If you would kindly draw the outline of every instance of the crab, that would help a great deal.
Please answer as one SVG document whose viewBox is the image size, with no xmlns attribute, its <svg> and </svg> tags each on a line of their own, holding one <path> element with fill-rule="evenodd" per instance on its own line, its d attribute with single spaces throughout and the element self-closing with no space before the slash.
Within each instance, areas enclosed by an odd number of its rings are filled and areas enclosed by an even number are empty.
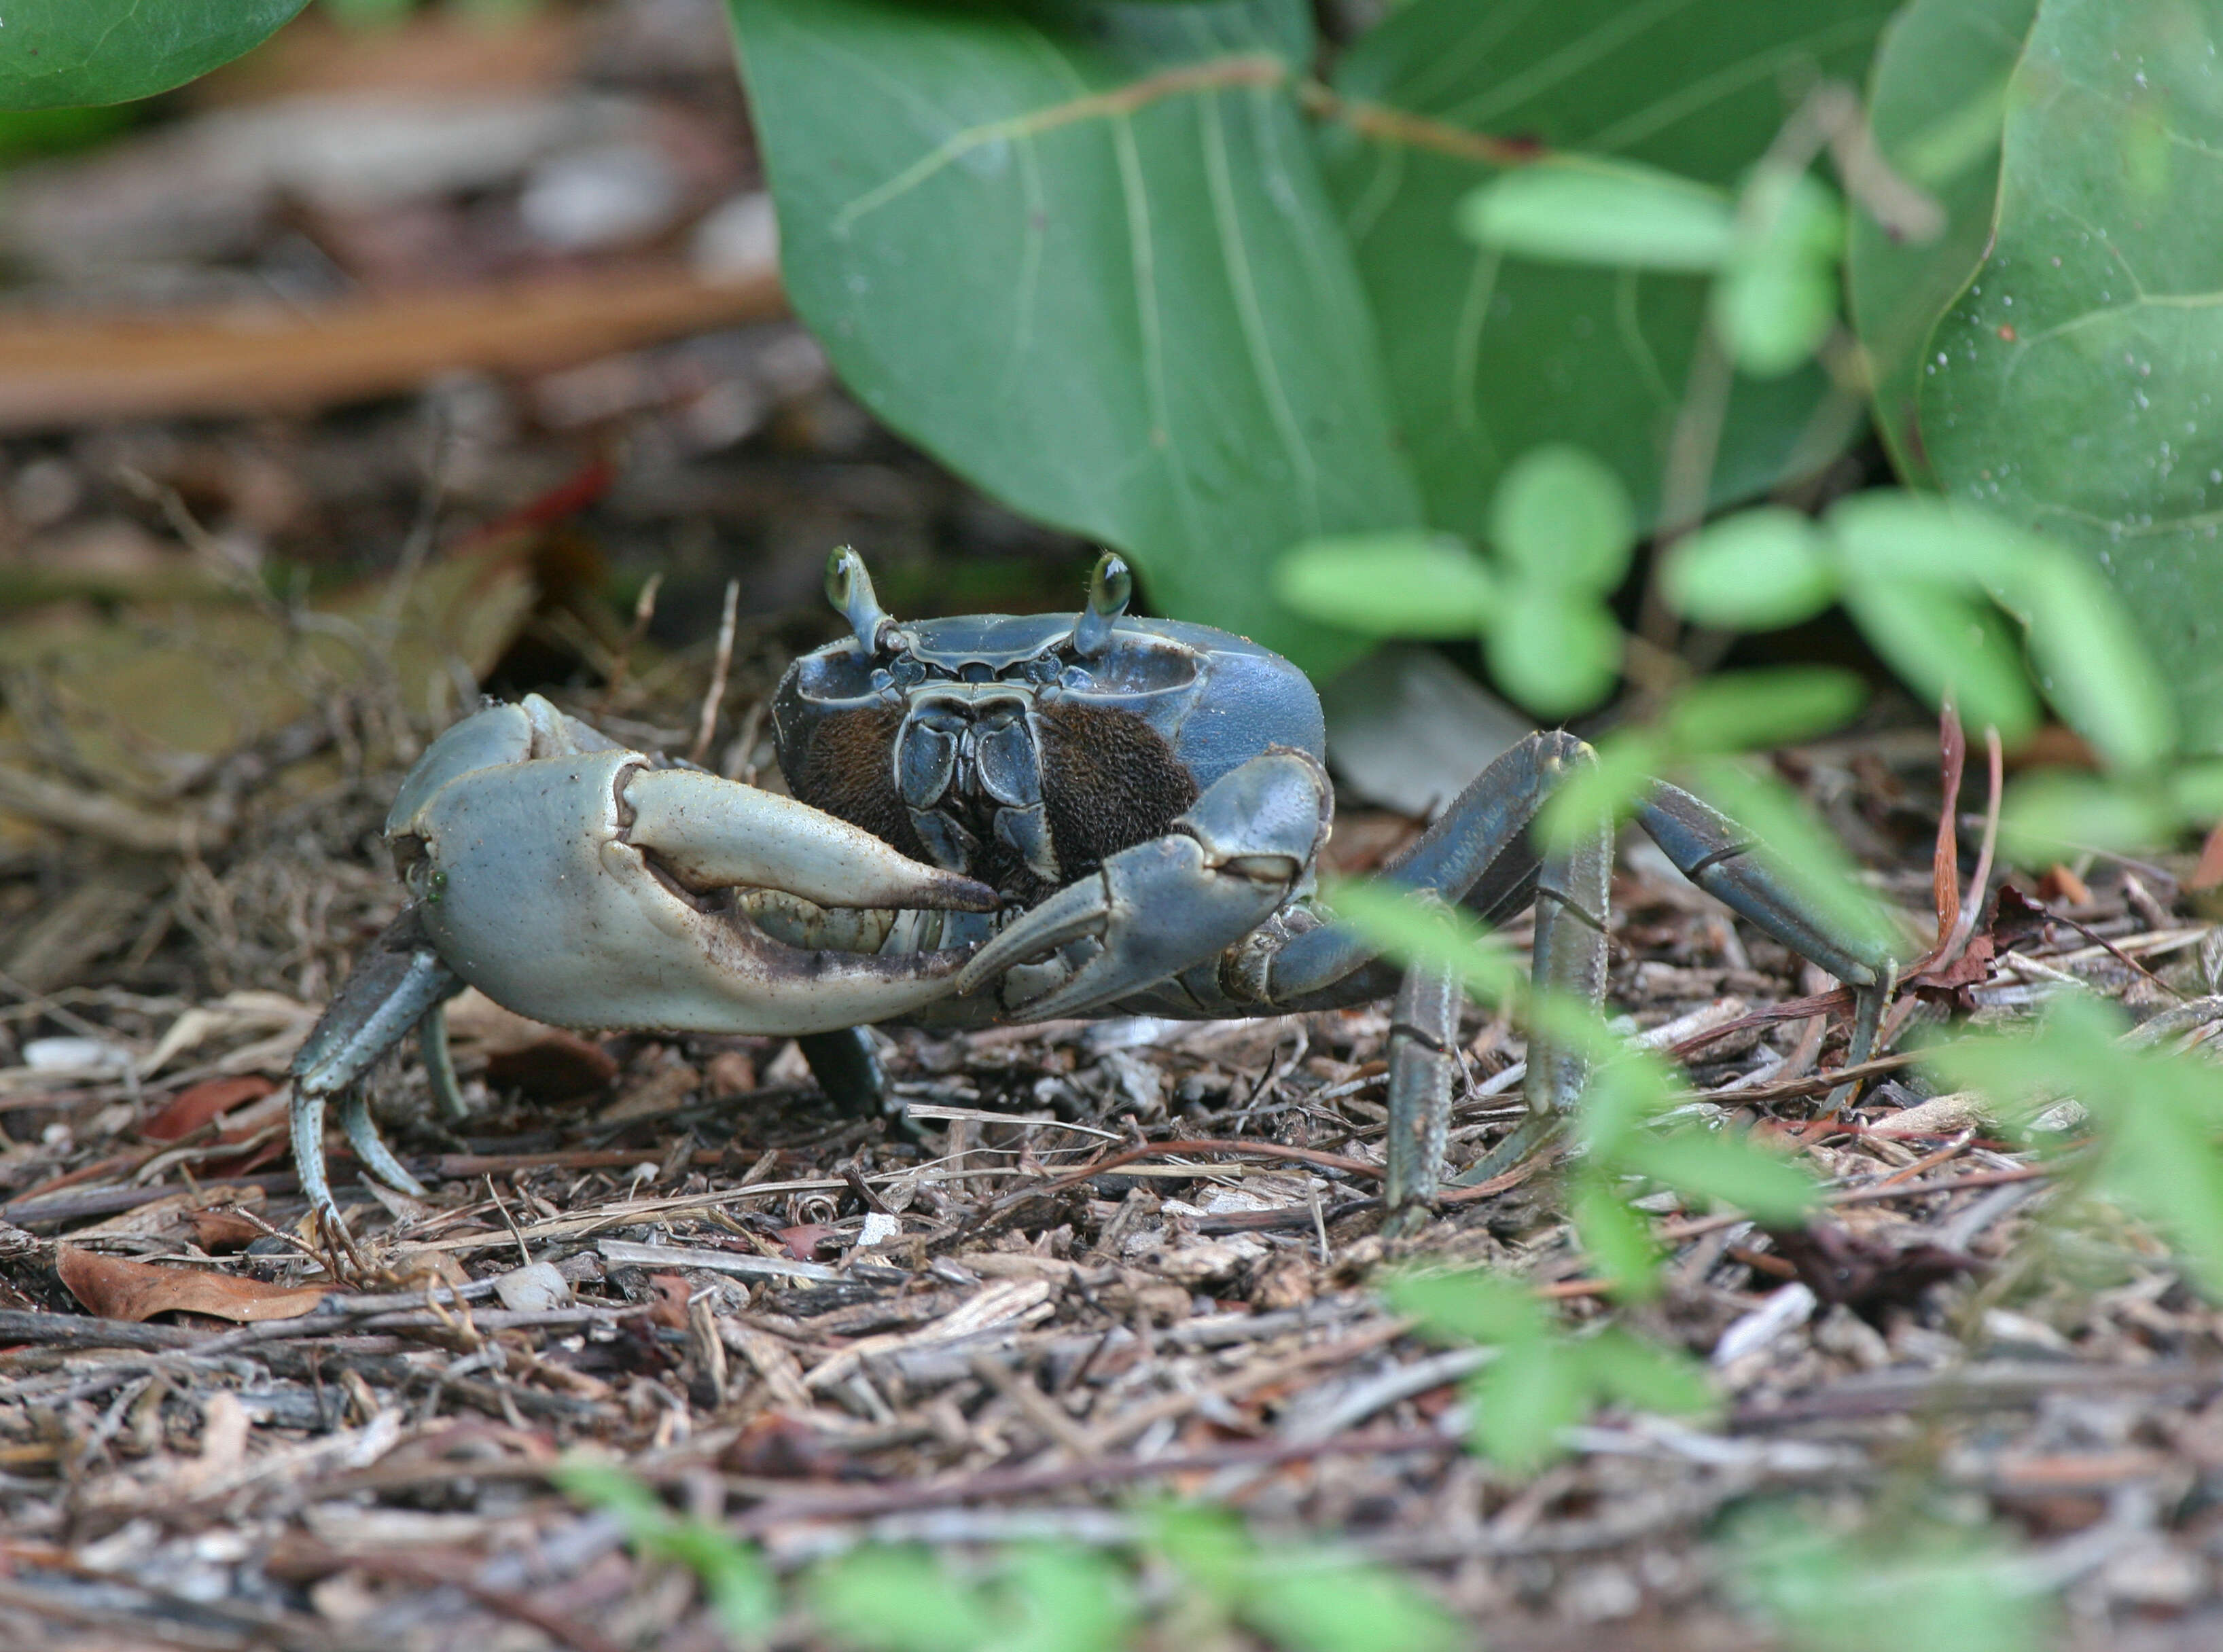
<svg viewBox="0 0 2223 1652">
<path fill-rule="evenodd" d="M 478 710 L 436 738 L 403 782 L 384 827 L 411 902 L 353 972 L 295 1058 L 291 1131 L 302 1189 L 330 1224 L 339 1222 L 325 1172 L 323 1124 L 330 1097 L 363 1167 L 397 1190 L 424 1191 L 372 1124 L 361 1079 L 414 1027 L 436 1097 L 460 1115 L 442 1007 L 467 984 L 522 1015 L 572 1028 L 797 1035 L 823 1089 L 845 1101 L 885 1103 L 887 1087 L 862 1027 L 891 1021 L 951 1029 L 1105 1014 L 1220 1019 L 1347 1007 L 1393 996 L 1385 1200 L 1394 1221 L 1422 1215 L 1440 1189 L 1462 994 L 1440 967 L 1395 968 L 1322 902 L 1314 874 L 1333 812 L 1318 694 L 1295 665 L 1247 639 L 1199 625 L 1130 616 L 1131 575 L 1116 555 L 1100 558 L 1080 613 L 896 621 L 878 604 L 862 559 L 845 547 L 829 559 L 827 592 L 851 634 L 794 662 L 777 688 L 771 717 L 786 796 L 626 747 L 537 695 Z M 1533 977 L 1542 985 L 1603 1001 L 1611 828 L 1603 821 L 1570 848 L 1540 850 L 1527 831 L 1548 796 L 1595 757 L 1565 731 L 1534 732 L 1489 764 L 1379 876 L 1411 895 L 1500 922 L 1534 903 Z M 1848 937 L 1773 872 L 1748 833 L 1694 795 L 1654 782 L 1635 819 L 1685 876 L 1855 991 L 1855 1039 L 1874 1027 L 1899 965 L 1874 940 Z M 1557 1118 L 1585 1084 L 1588 1056 L 1532 1036 L 1527 1093 L 1536 1121 Z"/>
</svg>

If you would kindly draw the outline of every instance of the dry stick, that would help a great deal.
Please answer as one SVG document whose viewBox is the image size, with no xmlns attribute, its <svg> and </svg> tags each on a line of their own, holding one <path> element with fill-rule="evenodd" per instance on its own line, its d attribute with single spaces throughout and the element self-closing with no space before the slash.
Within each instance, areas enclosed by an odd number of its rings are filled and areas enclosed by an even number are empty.
<svg viewBox="0 0 2223 1652">
<path fill-rule="evenodd" d="M 1961 918 L 1941 962 L 1951 963 L 1964 951 L 1983 908 L 1999 833 L 2003 788 L 2003 751 L 2000 733 L 1995 726 L 1986 727 L 1989 789 L 1984 827 L 1977 865 L 1971 878 L 1968 897 L 1963 905 Z"/>
<path fill-rule="evenodd" d="M 1953 1180 L 1839 1190 L 1824 1196 L 1822 1203 L 1831 1208 L 1969 1190 L 2047 1178 L 2057 1173 L 2056 1165 L 2030 1165 L 1976 1173 Z M 1678 1241 L 1748 1222 L 1750 1217 L 1734 1212 L 1663 1224 L 1657 1231 L 1657 1236 L 1666 1241 Z"/>
<path fill-rule="evenodd" d="M 590 722 L 608 713 L 629 678 L 633 653 L 645 638 L 654 614 L 657 600 L 664 575 L 661 569 L 651 574 L 637 598 L 630 625 L 619 648 L 603 691 L 597 700 Z"/>
<path fill-rule="evenodd" d="M 1044 1492 L 1242 1467 L 1272 1467 L 1320 1456 L 1415 1452 L 1454 1453 L 1464 1448 L 1462 1439 L 1426 1429 L 1345 1434 L 1315 1442 L 1272 1440 L 1184 1454 L 1078 1462 L 1044 1468 L 992 1469 L 952 1481 L 868 1487 L 849 1492 L 785 1498 L 765 1504 L 727 1522 L 727 1529 L 740 1536 L 757 1536 L 786 1523 L 813 1520 L 855 1520 L 984 1500 L 1021 1498 Z"/>
<path fill-rule="evenodd" d="M 436 396 L 428 403 L 428 448 L 426 474 L 417 512 L 377 610 L 375 621 L 382 643 L 390 649 L 398 632 L 408 596 L 432 548 L 447 481 L 452 433 L 444 402 Z"/>
<path fill-rule="evenodd" d="M 728 680 L 736 627 L 739 581 L 729 580 L 726 588 L 711 681 L 702 706 L 696 738 L 689 753 L 689 762 L 699 768 L 707 759 Z"/>
<path fill-rule="evenodd" d="M 1918 1052 L 1896 1052 L 1838 1067 L 1829 1071 L 1765 1085 L 1726 1092 L 1697 1092 L 1695 1099 L 1741 1106 L 1823 1094 L 1842 1084 L 1903 1069 L 1918 1059 Z"/>
<path fill-rule="evenodd" d="M 1528 165 L 1551 158 L 1552 151 L 1540 141 L 1497 137 L 1414 114 L 1401 109 L 1363 100 L 1346 98 L 1324 84 L 1307 80 L 1297 86 L 1297 99 L 1308 114 L 1346 126 L 1363 135 L 1487 165 L 1506 167 Z"/>
<path fill-rule="evenodd" d="M 357 1546 L 343 1551 L 318 1546 L 313 1549 L 296 1545 L 288 1552 L 299 1560 L 328 1561 L 333 1570 L 355 1569 L 423 1587 L 452 1586 L 489 1610 L 538 1630 L 555 1642 L 580 1652 L 624 1652 L 623 1647 L 578 1621 L 574 1614 L 545 1607 L 527 1595 L 488 1586 L 406 1555 Z"/>
<path fill-rule="evenodd" d="M 984 1215 L 996 1215 L 1027 1200 L 1055 1194 L 1142 1159 L 1185 1153 L 1217 1153 L 1246 1154 L 1282 1159 L 1379 1181 L 1385 1173 L 1382 1167 L 1313 1149 L 1257 1141 L 1225 1139 L 1186 1139 L 1161 1143 L 1144 1144 L 1103 1155 L 1050 1182 L 1016 1190 L 1002 1198 Z M 1220 1167 L 1202 1164 L 1195 1167 L 1201 1175 Z"/>
</svg>

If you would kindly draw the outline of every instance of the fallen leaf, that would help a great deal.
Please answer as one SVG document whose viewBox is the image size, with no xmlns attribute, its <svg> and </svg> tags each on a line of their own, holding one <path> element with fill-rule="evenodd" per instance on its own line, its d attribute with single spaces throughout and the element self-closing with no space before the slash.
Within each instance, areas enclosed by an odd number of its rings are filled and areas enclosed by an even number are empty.
<svg viewBox="0 0 2223 1652">
<path fill-rule="evenodd" d="M 268 1078 L 253 1075 L 205 1080 L 177 1094 L 160 1112 L 141 1127 L 141 1134 L 152 1140 L 177 1141 L 236 1107 L 272 1093 L 279 1087 Z"/>
<path fill-rule="evenodd" d="M 188 1311 L 242 1322 L 288 1319 L 311 1312 L 331 1291 L 325 1285 L 284 1286 L 206 1270 L 145 1264 L 66 1245 L 58 1247 L 56 1273 L 79 1302 L 98 1317 L 136 1322 L 169 1311 Z"/>
<path fill-rule="evenodd" d="M 266 1234 L 266 1228 L 234 1209 L 191 1210 L 186 1214 L 196 1243 L 204 1250 L 212 1253 L 242 1250 Z"/>
<path fill-rule="evenodd" d="M 33 311 L 0 322 L 0 430 L 52 430 L 88 423 L 313 408 L 414 393 L 430 380 L 463 369 L 507 374 L 542 372 L 669 338 L 778 317 L 785 307 L 776 270 L 770 265 L 711 280 L 677 263 L 612 271 L 530 275 L 494 286 L 355 297 L 315 305 L 280 302 L 244 312 L 237 307 L 115 319 Z"/>
<path fill-rule="evenodd" d="M 683 1331 L 688 1329 L 688 1309 L 692 1289 L 684 1277 L 673 1273 L 658 1273 L 649 1276 L 648 1283 L 656 1294 L 654 1300 L 647 1305 L 645 1316 L 651 1322 L 666 1329 Z"/>
<path fill-rule="evenodd" d="M 797 1260 L 808 1261 L 816 1259 L 822 1247 L 830 1243 L 838 1244 L 844 1237 L 840 1228 L 822 1224 L 806 1224 L 779 1230 L 776 1235 L 790 1257 Z"/>
</svg>

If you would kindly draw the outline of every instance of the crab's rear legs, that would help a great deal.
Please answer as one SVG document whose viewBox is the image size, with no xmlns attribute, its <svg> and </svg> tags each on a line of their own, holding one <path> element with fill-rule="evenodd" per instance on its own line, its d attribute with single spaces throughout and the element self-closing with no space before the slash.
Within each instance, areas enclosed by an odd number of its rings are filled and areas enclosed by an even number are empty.
<svg viewBox="0 0 2223 1652">
<path fill-rule="evenodd" d="M 1540 856 L 1528 831 L 1547 799 L 1570 775 L 1596 761 L 1586 744 L 1561 731 L 1531 735 L 1490 764 L 1413 848 L 1384 869 L 1383 877 L 1428 897 L 1464 903 L 1489 919 L 1508 915 L 1533 891 L 1536 910 L 1533 976 L 1539 989 L 1595 1005 L 1603 1002 L 1611 837 L 1604 823 L 1571 845 Z M 1687 792 L 1658 783 L 1638 812 L 1639 822 L 1684 873 L 1773 938 L 1844 979 L 1856 992 L 1855 1053 L 1864 1053 L 1896 972 L 1892 958 L 1876 942 L 1845 933 L 1752 854 L 1753 837 Z M 1457 1029 L 1457 999 L 1425 968 L 1407 976 L 1393 1020 L 1388 1203 L 1395 1219 L 1426 1203 L 1436 1192 L 1453 1065 L 1447 1051 Z M 1383 989 L 1377 957 L 1363 937 L 1332 925 L 1295 936 L 1266 960 L 1259 995 L 1276 1008 L 1298 1009 L 1361 1002 Z M 1578 1098 L 1589 1080 L 1588 1055 L 1540 1034 L 1530 1037 L 1527 1091 L 1535 1123 L 1521 1139 L 1533 1142 Z M 1498 1168 L 1495 1155 L 1481 1173 Z"/>
</svg>

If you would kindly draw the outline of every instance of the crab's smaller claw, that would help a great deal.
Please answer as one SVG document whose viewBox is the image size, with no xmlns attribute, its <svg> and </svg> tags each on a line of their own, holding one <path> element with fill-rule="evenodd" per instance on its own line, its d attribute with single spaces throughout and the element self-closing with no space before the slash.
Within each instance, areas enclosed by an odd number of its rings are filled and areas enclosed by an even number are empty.
<svg viewBox="0 0 2223 1652">
<path fill-rule="evenodd" d="M 954 983 L 960 993 L 973 993 L 1011 968 L 1092 939 L 1097 949 L 1059 986 L 1013 1008 L 1017 1018 L 1031 1021 L 1084 1012 L 1205 963 L 1256 928 L 1291 895 L 1308 874 L 1326 829 L 1330 792 L 1319 762 L 1301 751 L 1278 747 L 1242 763 L 1212 784 L 1165 834 L 1107 857 L 1097 872 L 1066 887 L 1015 921 L 970 959 Z"/>
</svg>

